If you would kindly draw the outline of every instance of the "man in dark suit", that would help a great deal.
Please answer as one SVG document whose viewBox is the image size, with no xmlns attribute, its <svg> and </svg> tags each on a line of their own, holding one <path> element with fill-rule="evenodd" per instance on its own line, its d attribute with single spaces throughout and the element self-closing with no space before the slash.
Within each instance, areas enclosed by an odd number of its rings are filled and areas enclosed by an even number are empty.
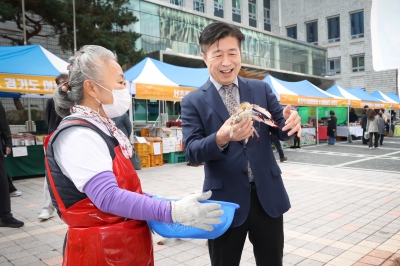
<svg viewBox="0 0 400 266">
<path fill-rule="evenodd" d="M 0 227 L 7 227 L 18 228 L 24 225 L 24 222 L 18 220 L 14 218 L 11 212 L 11 207 L 9 187 L 8 178 L 5 163 L 5 155 L 7 155 L 11 152 L 12 144 L 12 140 L 10 128 L 8 124 L 5 111 L 3 106 L 0 101 L 0 133 L 1 137 L 0 142 Z"/>
<path fill-rule="evenodd" d="M 361 119 L 361 126 L 363 130 L 362 139 L 362 144 L 364 144 L 364 145 L 368 144 L 368 139 L 365 139 L 364 137 L 365 131 L 366 133 L 367 120 L 370 110 L 368 105 L 365 105 L 364 108 L 363 113 Z"/>
<path fill-rule="evenodd" d="M 241 43 L 245 36 L 234 26 L 221 22 L 217 22 L 209 25 L 204 29 L 199 39 L 202 51 L 202 56 L 210 72 L 210 78 L 203 86 L 187 95 L 182 102 L 182 128 L 186 154 L 190 162 L 198 164 L 205 162 L 205 177 L 203 191 L 212 190 L 211 199 L 238 203 L 241 207 L 236 210 L 231 227 L 221 236 L 208 242 L 212 266 L 234 266 L 239 264 L 247 233 L 252 244 L 257 265 L 282 265 L 284 239 L 283 230 L 283 215 L 290 207 L 290 202 L 282 181 L 280 169 L 273 155 L 269 133 L 276 134 L 280 140 L 289 140 L 296 134 L 301 135 L 300 118 L 296 111 L 292 111 L 289 105 L 283 110 L 268 84 L 261 81 L 237 77 L 241 66 Z M 247 102 L 258 105 L 268 110 L 276 122 L 280 125 L 280 129 L 274 129 L 262 123 L 255 122 L 254 127 L 252 119 L 244 119 L 233 127 L 233 137 L 230 137 L 232 105 L 236 105 L 242 102 Z M 255 129 L 261 138 L 251 138 Z M 248 138 L 248 142 L 243 141 Z"/>
</svg>

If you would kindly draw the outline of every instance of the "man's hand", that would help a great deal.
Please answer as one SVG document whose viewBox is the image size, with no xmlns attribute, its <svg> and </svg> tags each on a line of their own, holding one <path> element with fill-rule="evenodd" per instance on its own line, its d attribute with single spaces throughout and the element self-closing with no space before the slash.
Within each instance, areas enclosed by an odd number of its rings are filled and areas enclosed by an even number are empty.
<svg viewBox="0 0 400 266">
<path fill-rule="evenodd" d="M 284 131 L 291 130 L 288 132 L 288 136 L 290 136 L 297 132 L 297 136 L 300 137 L 301 137 L 301 119 L 297 111 L 291 110 L 291 105 L 287 105 L 285 109 L 283 111 L 283 115 L 285 119 L 286 120 L 285 125 L 282 129 Z"/>
<path fill-rule="evenodd" d="M 232 138 L 230 137 L 231 125 L 231 118 L 229 118 L 222 126 L 218 131 L 216 134 L 216 142 L 219 147 L 221 147 L 225 146 L 228 142 L 233 141 L 241 141 L 248 138 L 253 135 L 254 130 L 253 127 L 253 123 L 252 119 L 248 118 L 249 119 L 244 119 L 235 125 L 234 124 L 233 130 L 233 134 Z"/>
<path fill-rule="evenodd" d="M 11 148 L 10 147 L 6 147 L 6 153 L 7 155 L 11 153 Z"/>
</svg>

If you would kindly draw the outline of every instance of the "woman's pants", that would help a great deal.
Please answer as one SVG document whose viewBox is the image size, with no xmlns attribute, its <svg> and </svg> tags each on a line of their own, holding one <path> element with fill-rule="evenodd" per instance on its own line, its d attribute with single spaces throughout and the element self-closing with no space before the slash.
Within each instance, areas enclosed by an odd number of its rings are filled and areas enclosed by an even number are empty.
<svg viewBox="0 0 400 266">
<path fill-rule="evenodd" d="M 384 136 L 386 135 L 380 135 L 380 144 L 382 147 Z"/>
<path fill-rule="evenodd" d="M 336 138 L 334 137 L 328 136 L 328 144 L 334 145 L 336 142 Z"/>
<path fill-rule="evenodd" d="M 369 146 L 371 149 L 372 145 L 372 139 L 374 136 L 374 147 L 377 148 L 378 146 L 378 132 L 369 132 Z"/>
</svg>

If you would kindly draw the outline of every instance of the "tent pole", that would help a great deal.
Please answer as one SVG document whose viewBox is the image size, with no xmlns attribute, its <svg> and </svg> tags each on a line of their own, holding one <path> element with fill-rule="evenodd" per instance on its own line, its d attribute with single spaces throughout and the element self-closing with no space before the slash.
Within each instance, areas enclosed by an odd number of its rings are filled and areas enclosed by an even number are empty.
<svg viewBox="0 0 400 266">
<path fill-rule="evenodd" d="M 73 25 L 74 41 L 74 54 L 77 50 L 76 34 L 76 26 L 75 11 L 75 0 L 72 1 L 73 5 Z"/>
<path fill-rule="evenodd" d="M 129 85 L 129 89 L 130 95 L 131 103 L 129 107 L 129 111 L 128 111 L 130 122 L 132 126 L 132 130 L 134 127 L 133 118 L 133 109 L 132 104 L 134 103 L 132 94 L 131 85 L 132 82 L 128 82 L 127 85 L 128 87 Z M 131 135 L 127 137 L 129 137 L 131 143 L 134 143 L 134 131 L 133 129 Z"/>
<path fill-rule="evenodd" d="M 319 124 L 318 121 L 318 106 L 316 106 L 316 130 L 317 141 L 316 143 L 318 147 L 319 144 L 319 139 L 318 124 Z"/>
<path fill-rule="evenodd" d="M 391 135 L 392 127 L 391 128 L 392 120 L 392 111 L 391 113 L 392 109 L 390 105 L 389 120 L 390 118 L 389 129 L 389 137 L 393 137 L 393 133 L 394 133 L 393 131 Z"/>
<path fill-rule="evenodd" d="M 22 0 L 22 13 L 23 27 L 23 31 L 24 45 L 28 44 L 27 43 L 26 38 L 26 29 L 25 14 L 25 2 L 26 1 Z"/>
<path fill-rule="evenodd" d="M 31 100 L 29 97 L 27 100 L 28 110 L 28 114 L 27 129 L 26 128 L 27 132 L 32 132 L 33 130 L 33 128 L 31 118 Z"/>
<path fill-rule="evenodd" d="M 349 127 L 350 127 L 349 117 L 350 107 L 350 100 L 348 100 L 348 107 L 347 118 L 347 122 L 348 138 L 348 143 L 352 143 L 352 138 L 351 136 Z"/>
</svg>

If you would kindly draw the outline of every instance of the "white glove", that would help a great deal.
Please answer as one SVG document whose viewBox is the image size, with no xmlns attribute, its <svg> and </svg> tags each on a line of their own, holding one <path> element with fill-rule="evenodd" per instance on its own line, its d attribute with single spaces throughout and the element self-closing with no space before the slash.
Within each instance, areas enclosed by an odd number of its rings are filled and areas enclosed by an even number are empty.
<svg viewBox="0 0 400 266">
<path fill-rule="evenodd" d="M 224 211 L 221 209 L 221 205 L 216 203 L 201 203 L 198 201 L 203 201 L 209 199 L 211 196 L 212 192 L 208 190 L 208 192 L 189 195 L 178 201 L 171 201 L 171 213 L 173 222 L 177 222 L 182 224 L 200 228 L 207 231 L 212 231 L 215 229 L 209 224 L 221 224 L 221 219 L 217 217 L 222 215 Z"/>
</svg>

